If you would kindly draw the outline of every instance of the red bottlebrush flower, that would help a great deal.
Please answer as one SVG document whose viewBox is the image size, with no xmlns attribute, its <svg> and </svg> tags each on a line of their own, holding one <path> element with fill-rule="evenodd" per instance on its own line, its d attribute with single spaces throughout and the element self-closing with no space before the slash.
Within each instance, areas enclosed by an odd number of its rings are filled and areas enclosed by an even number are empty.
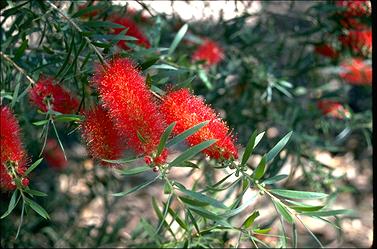
<svg viewBox="0 0 377 249">
<path fill-rule="evenodd" d="M 344 7 L 346 9 L 341 13 L 346 17 L 353 17 L 357 16 L 358 17 L 363 16 L 367 16 L 371 15 L 372 10 L 371 7 L 371 2 L 368 0 L 356 0 L 358 1 L 352 0 L 343 0 L 335 2 L 337 3 L 335 4 L 340 7 Z"/>
<path fill-rule="evenodd" d="M 90 154 L 93 158 L 101 160 L 102 159 L 107 159 L 114 160 L 119 159 L 122 155 L 123 150 L 125 146 L 108 113 L 102 107 L 98 106 L 96 109 L 84 112 L 85 119 L 82 123 L 80 129 L 81 127 L 82 136 L 86 143 Z M 109 165 L 107 162 L 101 161 L 101 165 Z"/>
<path fill-rule="evenodd" d="M 208 66 L 215 65 L 219 63 L 224 57 L 223 49 L 215 42 L 211 40 L 207 39 L 197 48 L 192 57 L 194 61 L 204 60 Z"/>
<path fill-rule="evenodd" d="M 362 59 L 356 58 L 355 58 L 351 60 L 347 60 L 340 65 L 342 70 L 339 76 L 349 83 L 355 85 L 372 85 L 372 66 L 369 64 L 365 63 Z"/>
<path fill-rule="evenodd" d="M 220 119 L 213 109 L 206 105 L 202 99 L 191 94 L 188 89 L 180 89 L 180 90 L 172 92 L 165 96 L 161 109 L 168 123 L 177 122 L 173 132 L 176 134 L 180 133 L 202 122 L 209 120 L 211 122 L 194 134 L 188 137 L 187 140 L 190 146 L 193 146 L 209 139 L 219 139 L 216 143 L 203 151 L 207 155 L 215 159 L 222 159 L 231 160 L 232 158 L 237 159 L 238 155 L 234 142 L 234 138 L 229 133 L 229 128 L 225 122 Z"/>
<path fill-rule="evenodd" d="M 8 107 L 4 106 L 1 107 L 0 124 L 0 137 L 1 153 L 0 176 L 0 189 L 8 190 L 12 190 L 16 188 L 15 178 L 21 178 L 22 180 L 23 175 L 26 170 L 26 153 L 24 150 L 21 140 L 20 132 L 20 128 L 16 119 Z"/>
<path fill-rule="evenodd" d="M 125 28 L 115 28 L 113 33 L 115 34 L 119 34 L 121 32 L 126 28 L 129 28 L 128 29 L 125 35 L 134 37 L 138 39 L 136 43 L 140 46 L 142 46 L 146 48 L 150 48 L 151 47 L 150 43 L 147 38 L 142 32 L 137 25 L 132 19 L 125 17 L 112 17 L 111 21 L 117 24 L 123 25 Z M 130 49 L 124 40 L 122 40 L 118 42 L 118 46 L 126 50 Z"/>
<path fill-rule="evenodd" d="M 78 109 L 79 103 L 78 99 L 72 95 L 66 90 L 59 85 L 53 84 L 53 79 L 49 78 L 42 77 L 37 83 L 37 84 L 33 86 L 29 93 L 30 101 L 35 104 L 40 109 L 45 112 L 48 110 L 48 103 L 49 101 L 52 110 L 65 114 L 74 113 Z"/>
<path fill-rule="evenodd" d="M 55 139 L 48 139 L 46 143 L 46 145 L 43 152 L 43 156 L 46 161 L 48 165 L 55 169 L 61 169 L 66 167 L 68 162 L 67 161 L 64 156 L 64 153 Z"/>
<path fill-rule="evenodd" d="M 317 102 L 317 106 L 318 108 L 322 113 L 324 115 L 340 119 L 344 119 L 344 117 L 348 117 L 350 116 L 350 112 L 346 109 L 345 109 L 343 105 L 338 102 L 331 100 L 320 100 Z"/>
<path fill-rule="evenodd" d="M 372 32 L 370 28 L 369 29 L 359 30 L 352 30 L 348 32 L 348 34 L 339 36 L 339 40 L 344 46 L 349 47 L 356 53 L 362 54 L 366 55 L 371 53 L 372 51 Z"/>
<path fill-rule="evenodd" d="M 323 44 L 315 46 L 315 52 L 322 55 L 326 57 L 332 58 L 336 58 L 340 55 L 339 54 L 334 48 L 327 44 Z"/>
<path fill-rule="evenodd" d="M 131 60 L 119 58 L 111 61 L 109 67 L 103 71 L 98 71 L 92 82 L 97 86 L 105 107 L 109 112 L 122 136 L 127 138 L 130 146 L 137 153 L 153 156 L 158 146 L 162 134 L 166 125 L 156 103 L 154 101 L 153 96 L 148 89 L 144 79 Z"/>
</svg>

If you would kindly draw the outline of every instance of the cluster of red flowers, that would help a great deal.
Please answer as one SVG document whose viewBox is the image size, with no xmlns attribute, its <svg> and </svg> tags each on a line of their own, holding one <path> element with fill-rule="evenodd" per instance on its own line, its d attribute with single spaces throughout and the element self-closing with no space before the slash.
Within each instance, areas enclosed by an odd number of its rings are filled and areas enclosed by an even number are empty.
<svg viewBox="0 0 377 249">
<path fill-rule="evenodd" d="M 350 112 L 341 104 L 338 102 L 332 100 L 324 99 L 325 100 L 320 100 L 317 102 L 317 106 L 318 108 L 322 113 L 324 115 L 340 119 L 343 119 L 350 116 Z"/>
<path fill-rule="evenodd" d="M 7 190 L 14 190 L 17 186 L 14 179 L 18 179 L 21 181 L 22 185 L 26 186 L 29 184 L 29 180 L 24 176 L 26 169 L 27 156 L 21 141 L 20 130 L 17 120 L 13 114 L 7 106 L 1 107 L 0 120 L 0 137 L 1 153 L 0 176 L 0 189 Z"/>
<path fill-rule="evenodd" d="M 342 11 L 342 15 L 346 17 L 355 17 L 366 16 L 370 16 L 372 11 L 371 6 L 371 2 L 368 0 L 359 0 L 355 1 L 345 0 L 338 0 L 337 2 L 336 0 L 336 5 L 340 7 L 344 7 L 344 11 Z"/>
<path fill-rule="evenodd" d="M 216 42 L 209 39 L 205 39 L 203 43 L 199 46 L 192 56 L 193 60 L 196 61 L 204 60 L 207 66 L 210 66 L 218 64 L 219 62 L 223 60 L 224 56 L 223 50 Z"/>
<path fill-rule="evenodd" d="M 98 70 L 93 80 L 94 85 L 98 88 L 104 106 L 109 112 L 110 117 L 113 119 L 115 124 L 121 135 L 127 139 L 130 147 L 137 153 L 143 153 L 147 155 L 153 154 L 156 150 L 165 127 L 165 123 L 159 112 L 158 107 L 154 100 L 153 96 L 147 87 L 145 80 L 140 73 L 131 60 L 118 58 L 109 63 L 109 67 L 103 70 Z"/>
<path fill-rule="evenodd" d="M 182 132 L 202 122 L 209 120 L 209 124 L 202 128 L 196 133 L 187 138 L 190 145 L 190 147 L 210 139 L 216 139 L 220 140 L 213 145 L 205 150 L 204 153 L 213 158 L 218 159 L 224 159 L 228 160 L 233 159 L 237 159 L 237 150 L 234 144 L 234 139 L 229 133 L 229 129 L 225 122 L 221 120 L 215 112 L 200 98 L 191 94 L 188 89 L 181 89 L 170 93 L 165 96 L 161 109 L 164 116 L 168 123 L 177 122 L 173 131 L 177 134 Z"/>
<path fill-rule="evenodd" d="M 337 58 L 339 56 L 339 52 L 337 51 L 331 46 L 327 44 L 322 44 L 315 46 L 315 52 L 322 55 L 326 57 L 333 58 Z"/>
<path fill-rule="evenodd" d="M 351 48 L 354 52 L 358 54 L 367 55 L 371 53 L 372 51 L 372 32 L 370 28 L 365 28 L 367 29 L 357 30 L 351 30 L 347 32 L 347 34 L 339 36 L 339 41 L 346 47 L 347 47 Z"/>
<path fill-rule="evenodd" d="M 173 130 L 175 134 L 180 133 L 204 121 L 210 120 L 209 124 L 187 139 L 191 146 L 210 139 L 218 139 L 217 143 L 204 151 L 209 156 L 213 158 L 230 160 L 238 157 L 233 137 L 229 134 L 229 127 L 220 119 L 217 114 L 198 97 L 192 95 L 187 89 L 171 92 L 163 98 L 163 103 L 159 106 L 148 88 L 144 79 L 132 61 L 128 59 L 117 58 L 109 62 L 109 66 L 103 69 L 99 67 L 93 79 L 93 85 L 97 87 L 104 107 L 108 112 L 108 117 L 103 109 L 98 109 L 88 114 L 85 114 L 86 118 L 82 125 L 82 133 L 88 145 L 91 155 L 96 158 L 106 158 L 111 159 L 119 157 L 124 147 L 120 146 L 119 136 L 127 140 L 127 148 L 133 149 L 136 153 L 145 155 L 145 160 L 147 164 L 161 165 L 165 162 L 169 152 L 165 149 L 160 155 L 156 155 L 157 148 L 162 134 L 169 123 L 178 122 Z M 111 140 L 115 143 L 110 144 Z"/>
<path fill-rule="evenodd" d="M 339 76 L 347 82 L 354 85 L 372 85 L 372 68 L 371 64 L 367 64 L 366 62 L 359 58 L 352 58 L 354 59 L 344 61 L 341 65 L 342 70 Z"/>
<path fill-rule="evenodd" d="M 124 144 L 109 115 L 102 107 L 98 106 L 97 108 L 84 112 L 85 120 L 81 124 L 80 129 L 81 127 L 82 136 L 86 143 L 90 154 L 94 158 L 99 160 L 104 159 L 108 159 L 112 160 L 119 159 L 121 156 L 124 148 Z M 101 165 L 109 165 L 105 162 L 101 161 Z"/>
<path fill-rule="evenodd" d="M 149 41 L 147 38 L 132 19 L 125 17 L 121 17 L 117 16 L 111 18 L 111 21 L 117 24 L 124 26 L 124 28 L 115 28 L 114 30 L 114 34 L 118 34 L 122 32 L 123 30 L 127 28 L 128 29 L 125 35 L 130 36 L 137 38 L 137 44 L 146 48 L 150 48 L 151 46 Z M 117 45 L 126 50 L 130 49 L 129 47 L 124 40 L 120 40 Z"/>
<path fill-rule="evenodd" d="M 79 101 L 76 97 L 72 96 L 72 94 L 63 88 L 59 85 L 53 83 L 53 79 L 51 78 L 42 77 L 32 88 L 29 92 L 29 96 L 32 103 L 45 112 L 50 108 L 55 111 L 60 113 L 67 114 L 73 113 L 77 111 L 79 105 Z"/>
<path fill-rule="evenodd" d="M 68 163 L 66 159 L 65 158 L 64 153 L 55 139 L 48 139 L 46 143 L 46 145 L 43 151 L 43 156 L 47 164 L 51 167 L 55 169 L 62 169 L 66 167 Z"/>
</svg>

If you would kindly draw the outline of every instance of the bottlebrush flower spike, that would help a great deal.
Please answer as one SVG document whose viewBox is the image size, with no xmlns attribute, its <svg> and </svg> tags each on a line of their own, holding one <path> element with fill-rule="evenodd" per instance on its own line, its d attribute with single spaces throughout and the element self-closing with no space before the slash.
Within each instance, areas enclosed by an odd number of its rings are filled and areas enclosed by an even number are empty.
<svg viewBox="0 0 377 249">
<path fill-rule="evenodd" d="M 17 120 L 8 107 L 2 105 L 0 116 L 0 137 L 1 153 L 0 176 L 0 189 L 7 190 L 14 190 L 16 187 L 15 179 L 18 178 L 23 185 L 27 185 L 28 181 L 23 176 L 26 170 L 26 166 L 27 156 L 22 144 L 20 134 L 20 129 Z"/>
<path fill-rule="evenodd" d="M 150 43 L 147 38 L 142 32 L 137 25 L 132 19 L 125 17 L 115 17 L 111 18 L 111 21 L 117 24 L 123 25 L 125 28 L 120 28 L 115 28 L 113 33 L 115 34 L 119 34 L 121 32 L 127 27 L 128 29 L 125 35 L 134 37 L 138 39 L 136 43 L 140 46 L 142 46 L 146 48 L 150 48 L 151 47 Z M 130 48 L 126 43 L 124 40 L 122 40 L 118 42 L 118 46 L 126 50 L 130 49 Z"/>
<path fill-rule="evenodd" d="M 77 110 L 79 105 L 79 101 L 70 93 L 59 85 L 53 84 L 53 79 L 51 78 L 42 77 L 32 88 L 29 92 L 29 96 L 32 103 L 45 112 L 48 110 L 48 102 L 53 110 L 64 114 L 68 114 L 73 113 Z"/>
<path fill-rule="evenodd" d="M 341 13 L 346 17 L 353 17 L 358 16 L 356 17 L 365 16 L 370 16 L 372 11 L 371 4 L 372 3 L 368 0 L 356 0 L 358 1 L 352 0 L 343 0 L 335 2 L 337 3 L 335 4 L 340 7 L 344 7 L 346 9 Z"/>
<path fill-rule="evenodd" d="M 317 102 L 317 106 L 318 108 L 322 113 L 324 115 L 340 119 L 344 119 L 344 117 L 350 117 L 350 113 L 343 105 L 338 102 L 331 100 L 320 100 Z"/>
<path fill-rule="evenodd" d="M 119 134 L 106 110 L 99 106 L 95 109 L 84 112 L 85 120 L 81 123 L 80 127 L 83 139 L 86 142 L 89 153 L 92 157 L 96 159 L 101 160 L 101 164 L 105 166 L 109 164 L 100 159 L 106 159 L 115 160 L 120 158 L 125 147 L 121 137 Z"/>
<path fill-rule="evenodd" d="M 362 30 L 352 30 L 347 33 L 347 34 L 339 36 L 339 41 L 345 46 L 350 48 L 356 53 L 367 55 L 371 53 L 372 51 L 372 31 L 370 28 L 366 28 Z"/>
<path fill-rule="evenodd" d="M 322 55 L 326 57 L 332 58 L 336 58 L 340 55 L 339 54 L 334 48 L 327 44 L 321 44 L 316 46 L 315 47 L 315 52 Z"/>
<path fill-rule="evenodd" d="M 170 93 L 165 96 L 163 103 L 161 106 L 161 110 L 165 118 L 168 123 L 177 122 L 173 131 L 176 134 L 180 133 L 202 122 L 209 120 L 209 123 L 194 134 L 188 137 L 187 140 L 190 146 L 193 146 L 209 139 L 219 139 L 216 143 L 203 151 L 207 155 L 215 159 L 225 160 L 238 159 L 238 154 L 234 142 L 234 138 L 229 133 L 229 128 L 225 122 L 220 119 L 213 109 L 206 105 L 203 100 L 198 97 L 191 94 L 188 89 L 181 89 Z"/>
<path fill-rule="evenodd" d="M 224 57 L 223 49 L 215 42 L 211 40 L 207 39 L 197 48 L 192 57 L 194 61 L 204 60 L 208 66 L 215 65 L 222 61 Z"/>
<path fill-rule="evenodd" d="M 127 138 L 129 146 L 137 153 L 153 156 L 159 144 L 160 138 L 163 133 L 166 126 L 162 116 L 157 105 L 154 101 L 153 96 L 147 87 L 145 80 L 136 68 L 132 61 L 128 59 L 117 58 L 110 62 L 108 68 L 103 70 L 98 70 L 92 82 L 97 86 L 105 107 L 113 119 L 115 124 L 121 135 Z"/>
<path fill-rule="evenodd" d="M 353 58 L 355 59 L 345 61 L 341 64 L 341 68 L 342 70 L 339 75 L 342 78 L 350 84 L 357 85 L 372 85 L 372 66 L 369 64 L 365 63 L 362 59 L 358 58 Z"/>
<path fill-rule="evenodd" d="M 48 139 L 46 143 L 46 145 L 43 152 L 43 156 L 47 164 L 51 167 L 58 170 L 66 167 L 68 163 L 64 156 L 64 153 L 58 144 L 58 142 L 54 139 Z"/>
</svg>

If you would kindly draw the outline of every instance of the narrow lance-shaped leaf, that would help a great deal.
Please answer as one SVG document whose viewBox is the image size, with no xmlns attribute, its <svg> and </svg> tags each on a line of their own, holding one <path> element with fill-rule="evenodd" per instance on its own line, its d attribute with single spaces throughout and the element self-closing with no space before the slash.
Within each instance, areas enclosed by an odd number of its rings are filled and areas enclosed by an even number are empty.
<svg viewBox="0 0 377 249">
<path fill-rule="evenodd" d="M 31 172 L 40 164 L 43 159 L 44 158 L 41 158 L 39 159 L 32 164 L 26 171 L 24 175 L 25 176 L 26 176 Z"/>
<path fill-rule="evenodd" d="M 178 45 L 183 38 L 186 32 L 187 32 L 188 26 L 187 24 L 184 24 L 180 29 L 174 39 L 169 49 L 168 54 L 169 55 L 171 55 L 175 50 Z"/>
<path fill-rule="evenodd" d="M 209 121 L 206 121 L 202 122 L 179 134 L 173 138 L 169 141 L 167 143 L 167 147 L 171 146 L 180 142 L 184 140 L 188 137 L 192 135 L 198 131 L 200 129 L 209 123 Z"/>
<path fill-rule="evenodd" d="M 257 167 L 253 173 L 253 178 L 256 180 L 258 180 L 264 176 L 266 169 L 266 164 L 267 158 L 266 160 L 266 156 L 267 155 L 263 156 L 260 162 Z"/>
<path fill-rule="evenodd" d="M 260 214 L 259 215 L 259 211 L 254 211 L 244 222 L 242 225 L 242 227 L 246 229 L 250 227 L 251 227 L 255 220 Z"/>
<path fill-rule="evenodd" d="M 290 190 L 282 189 L 270 189 L 269 191 L 272 193 L 286 198 L 310 200 L 313 199 L 320 199 L 325 198 L 329 195 L 322 193 L 315 192 L 301 191 Z"/>
<path fill-rule="evenodd" d="M 185 151 L 180 155 L 176 158 L 170 163 L 169 164 L 170 167 L 173 167 L 180 164 L 185 161 L 191 158 L 203 150 L 209 147 L 213 144 L 217 142 L 217 140 L 215 139 L 210 139 L 212 140 L 208 140 L 201 143 L 192 147 Z"/>
<path fill-rule="evenodd" d="M 145 183 L 139 185 L 128 190 L 128 191 L 111 194 L 114 196 L 126 196 L 130 194 L 146 187 L 154 182 L 159 178 L 157 177 L 153 179 L 152 180 Z"/>
<path fill-rule="evenodd" d="M 259 134 L 257 134 L 257 131 L 254 131 L 249 140 L 245 149 L 245 151 L 242 157 L 241 164 L 244 165 L 245 165 L 247 161 L 251 155 L 253 151 L 253 150 L 258 144 L 262 138 L 265 133 L 266 132 L 263 132 Z"/>
<path fill-rule="evenodd" d="M 266 156 L 267 162 L 269 162 L 275 158 L 285 146 L 288 142 L 293 132 L 291 131 L 280 140 L 267 154 Z"/>
<path fill-rule="evenodd" d="M 13 193 L 8 206 L 8 210 L 0 217 L 0 219 L 2 219 L 9 215 L 13 210 L 17 204 L 19 200 L 19 197 L 17 200 L 17 196 L 18 190 L 15 190 Z"/>
<path fill-rule="evenodd" d="M 161 137 L 160 142 L 157 149 L 157 155 L 155 156 L 159 156 L 162 152 L 165 147 L 167 141 L 172 132 L 174 127 L 175 127 L 176 123 L 177 122 L 173 122 L 167 127 Z"/>
<path fill-rule="evenodd" d="M 283 206 L 280 202 L 276 201 L 273 200 L 273 202 L 276 208 L 277 212 L 281 215 L 282 215 L 283 219 L 290 223 L 293 223 L 294 221 L 293 217 L 292 216 L 285 206 Z"/>
</svg>

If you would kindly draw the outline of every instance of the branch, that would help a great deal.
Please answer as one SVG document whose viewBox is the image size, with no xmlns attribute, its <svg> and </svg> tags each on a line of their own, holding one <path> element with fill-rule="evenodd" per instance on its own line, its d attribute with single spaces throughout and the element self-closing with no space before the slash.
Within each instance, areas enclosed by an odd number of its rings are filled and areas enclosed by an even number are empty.
<svg viewBox="0 0 377 249">
<path fill-rule="evenodd" d="M 9 57 L 1 51 L 0 52 L 1 57 L 2 57 L 15 67 L 21 74 L 23 74 L 32 85 L 35 85 L 36 83 L 26 72 L 24 69 L 19 66 Z"/>
<path fill-rule="evenodd" d="M 78 31 L 83 34 L 83 30 L 69 17 L 55 5 L 48 0 L 46 2 L 54 9 L 65 19 Z M 95 52 L 99 58 L 102 64 L 106 65 L 104 66 L 109 66 L 107 62 L 105 60 L 102 54 L 97 48 L 97 47 L 93 45 L 91 41 L 88 37 L 84 36 L 84 38 L 88 44 L 88 45 L 92 47 L 92 48 Z"/>
<path fill-rule="evenodd" d="M 83 31 L 75 22 L 74 20 L 73 20 L 62 11 L 55 5 L 48 0 L 46 2 L 54 9 L 65 19 L 79 32 L 82 33 Z M 84 36 L 84 38 L 87 42 L 93 49 L 101 61 L 103 65 L 105 65 L 107 68 L 109 65 L 105 60 L 102 54 L 97 48 L 97 47 L 93 45 L 91 41 L 88 37 Z M 152 94 L 160 100 L 162 100 L 162 97 L 155 92 L 151 90 L 150 90 Z"/>
</svg>

